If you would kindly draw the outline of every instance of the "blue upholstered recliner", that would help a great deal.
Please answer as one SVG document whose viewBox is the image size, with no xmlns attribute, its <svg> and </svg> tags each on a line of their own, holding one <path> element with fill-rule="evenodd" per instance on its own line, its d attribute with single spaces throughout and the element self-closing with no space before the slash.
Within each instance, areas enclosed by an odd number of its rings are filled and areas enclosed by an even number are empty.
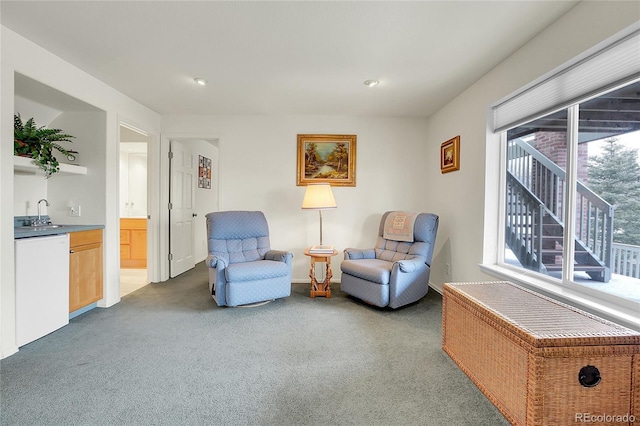
<svg viewBox="0 0 640 426">
<path fill-rule="evenodd" d="M 341 282 L 341 290 L 370 304 L 381 307 L 397 308 L 419 300 L 427 294 L 432 256 L 439 220 L 437 215 L 430 213 L 413 214 L 413 233 L 405 227 L 405 235 L 389 235 L 385 238 L 385 222 L 388 230 L 390 225 L 386 218 L 391 214 L 390 220 L 395 217 L 400 218 L 396 223 L 405 223 L 400 212 L 386 212 L 381 219 L 375 248 L 367 249 L 358 249 L 348 248 L 344 250 L 344 259 L 341 264 L 342 275 Z"/>
<path fill-rule="evenodd" d="M 209 271 L 209 286 L 211 294 L 218 306 L 235 306 L 255 303 L 290 296 L 291 290 L 291 262 L 293 254 L 289 252 L 270 249 L 269 231 L 267 222 L 263 213 L 258 211 L 227 211 L 208 213 L 206 217 L 209 256 L 206 261 Z"/>
</svg>

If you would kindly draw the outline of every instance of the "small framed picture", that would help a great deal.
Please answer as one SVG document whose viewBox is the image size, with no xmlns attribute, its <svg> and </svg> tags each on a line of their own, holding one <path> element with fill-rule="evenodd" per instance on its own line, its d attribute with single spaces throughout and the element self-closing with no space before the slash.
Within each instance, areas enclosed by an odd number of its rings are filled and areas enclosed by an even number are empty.
<svg viewBox="0 0 640 426">
<path fill-rule="evenodd" d="M 440 155 L 440 163 L 441 173 L 446 173 L 458 170 L 460 169 L 460 137 L 459 135 L 441 144 Z"/>
<path fill-rule="evenodd" d="M 211 180 L 212 174 L 211 165 L 212 167 L 211 159 L 203 156 L 199 156 L 199 166 L 198 187 L 200 188 L 211 189 Z"/>
</svg>

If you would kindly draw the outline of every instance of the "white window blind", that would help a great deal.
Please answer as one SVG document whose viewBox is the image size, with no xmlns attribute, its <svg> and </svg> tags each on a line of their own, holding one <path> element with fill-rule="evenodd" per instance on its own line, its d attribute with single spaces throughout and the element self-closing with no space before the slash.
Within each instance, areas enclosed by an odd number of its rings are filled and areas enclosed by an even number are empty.
<svg viewBox="0 0 640 426">
<path fill-rule="evenodd" d="M 563 67 L 530 86 L 516 93 L 493 107 L 494 132 L 500 132 L 561 109 L 597 93 L 624 83 L 640 78 L 640 32 L 639 25 L 635 25 L 635 30 L 629 34 L 610 43 L 602 48 L 580 60 L 574 62 L 570 65 Z"/>
</svg>

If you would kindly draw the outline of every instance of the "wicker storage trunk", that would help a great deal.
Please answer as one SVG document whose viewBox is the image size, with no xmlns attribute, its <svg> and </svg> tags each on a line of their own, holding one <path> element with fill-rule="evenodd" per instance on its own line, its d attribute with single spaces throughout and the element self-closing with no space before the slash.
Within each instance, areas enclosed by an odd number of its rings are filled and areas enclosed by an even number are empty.
<svg viewBox="0 0 640 426">
<path fill-rule="evenodd" d="M 445 283 L 443 295 L 443 349 L 513 425 L 553 425 L 600 424 L 623 425 L 640 424 L 640 333 L 620 326 L 530 291 L 509 282 Z"/>
</svg>

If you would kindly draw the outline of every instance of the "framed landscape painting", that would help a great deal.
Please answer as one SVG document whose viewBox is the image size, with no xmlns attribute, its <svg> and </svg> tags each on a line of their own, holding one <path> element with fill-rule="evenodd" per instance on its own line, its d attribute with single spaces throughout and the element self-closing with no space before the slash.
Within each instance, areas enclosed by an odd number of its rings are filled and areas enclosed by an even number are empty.
<svg viewBox="0 0 640 426">
<path fill-rule="evenodd" d="M 330 135 L 308 134 L 297 134 L 297 186 L 304 186 L 310 183 L 328 183 L 333 186 L 356 186 L 356 135 Z"/>
</svg>

